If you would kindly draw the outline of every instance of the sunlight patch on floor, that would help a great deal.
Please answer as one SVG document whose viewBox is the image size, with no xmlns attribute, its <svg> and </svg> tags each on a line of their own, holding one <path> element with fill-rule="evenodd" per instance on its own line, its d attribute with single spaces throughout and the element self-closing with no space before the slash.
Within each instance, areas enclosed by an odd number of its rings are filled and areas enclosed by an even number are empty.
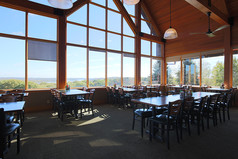
<svg viewBox="0 0 238 159">
<path fill-rule="evenodd" d="M 98 116 L 90 120 L 86 121 L 84 123 L 80 123 L 79 125 L 76 126 L 81 126 L 88 125 L 100 122 L 105 120 L 109 118 L 110 116 L 108 114 L 104 114 L 100 116 Z"/>
<path fill-rule="evenodd" d="M 90 142 L 89 143 L 91 147 L 98 147 L 113 146 L 122 146 L 122 144 L 117 142 L 106 139 L 100 139 L 98 140 L 97 140 Z"/>
</svg>

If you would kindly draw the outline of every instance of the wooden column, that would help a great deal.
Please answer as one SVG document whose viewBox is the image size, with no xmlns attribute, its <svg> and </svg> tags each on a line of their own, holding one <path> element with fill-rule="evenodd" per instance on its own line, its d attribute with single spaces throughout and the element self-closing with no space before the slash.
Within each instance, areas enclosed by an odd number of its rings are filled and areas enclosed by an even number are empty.
<svg viewBox="0 0 238 159">
<path fill-rule="evenodd" d="M 135 52 L 136 56 L 135 63 L 135 85 L 139 85 L 141 81 L 141 38 L 139 34 L 141 29 L 141 3 L 138 3 L 135 8 L 135 12 L 136 18 L 135 20 L 136 24 L 136 30 L 137 30 L 135 41 Z"/>
<path fill-rule="evenodd" d="M 232 56 L 231 39 L 231 28 L 229 27 L 225 29 L 224 30 L 224 50 L 225 48 L 224 57 L 224 84 L 226 88 L 231 88 L 232 86 Z"/>
<path fill-rule="evenodd" d="M 162 79 L 161 83 L 162 85 L 166 85 L 167 83 L 167 64 L 165 54 L 165 44 L 161 44 L 162 46 L 161 50 L 162 52 L 163 57 L 162 55 L 163 60 L 162 58 L 161 72 L 162 78 L 160 79 Z"/>
<path fill-rule="evenodd" d="M 66 56 L 67 58 L 66 53 L 66 16 L 59 16 L 58 23 L 58 80 L 58 88 L 60 89 L 64 89 L 67 81 L 66 80 L 66 59 L 67 61 Z"/>
</svg>

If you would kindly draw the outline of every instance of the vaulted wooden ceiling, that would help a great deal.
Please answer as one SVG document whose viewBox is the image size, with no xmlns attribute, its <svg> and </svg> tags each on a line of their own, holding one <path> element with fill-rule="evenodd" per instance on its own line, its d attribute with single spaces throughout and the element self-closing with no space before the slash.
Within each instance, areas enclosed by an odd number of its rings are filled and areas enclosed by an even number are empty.
<svg viewBox="0 0 238 159">
<path fill-rule="evenodd" d="M 207 3 L 209 2 L 206 0 L 172 0 L 171 13 L 172 11 L 171 18 L 171 25 L 177 30 L 179 38 L 172 40 L 166 40 L 165 50 L 166 56 L 173 56 L 173 55 L 189 53 L 200 51 L 222 48 L 224 41 L 224 30 L 217 32 L 215 37 L 211 38 L 205 35 L 190 35 L 190 33 L 197 32 L 208 32 L 208 16 L 201 11 L 202 9 L 199 10 L 186 1 L 196 1 Z M 156 23 L 158 28 L 164 33 L 167 28 L 168 30 L 169 24 L 169 12 L 170 0 L 143 0 L 147 7 L 151 12 Z M 211 0 L 212 7 L 218 8 L 216 9 L 229 18 L 238 16 L 238 0 Z M 219 23 L 213 19 L 211 21 L 211 30 L 213 31 L 224 24 Z M 236 22 L 233 30 L 238 31 Z M 236 37 L 232 37 L 236 39 L 237 39 Z"/>
</svg>

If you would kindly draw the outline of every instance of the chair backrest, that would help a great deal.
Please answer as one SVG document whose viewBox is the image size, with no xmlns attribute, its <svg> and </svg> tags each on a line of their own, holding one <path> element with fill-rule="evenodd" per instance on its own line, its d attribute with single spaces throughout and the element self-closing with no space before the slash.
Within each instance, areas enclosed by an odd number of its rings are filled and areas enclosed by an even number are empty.
<svg viewBox="0 0 238 159">
<path fill-rule="evenodd" d="M 230 107 L 231 102 L 232 98 L 232 93 L 228 93 L 226 97 L 226 102 L 228 107 Z"/>
<path fill-rule="evenodd" d="M 147 92 L 147 97 L 157 97 L 157 94 L 154 92 Z"/>
<path fill-rule="evenodd" d="M 16 102 L 17 100 L 17 96 L 13 94 L 5 94 L 7 95 L 2 95 L 2 101 L 5 102 Z"/>
<path fill-rule="evenodd" d="M 187 111 L 188 112 L 192 110 L 194 105 L 194 97 L 187 97 L 189 98 L 185 98 L 183 101 L 183 103 L 182 107 L 183 111 Z"/>
<path fill-rule="evenodd" d="M 93 103 L 95 93 L 95 89 L 90 89 L 90 94 L 89 98 Z"/>
<path fill-rule="evenodd" d="M 119 95 L 124 95 L 124 90 L 121 88 L 118 89 Z"/>
<path fill-rule="evenodd" d="M 173 116 L 177 118 L 179 116 L 181 107 L 182 105 L 182 101 L 180 100 L 176 100 L 178 101 L 170 102 L 169 101 L 168 110 L 168 119 L 169 121 L 169 116 Z"/>
<path fill-rule="evenodd" d="M 215 107 L 219 99 L 220 95 L 221 94 L 217 94 L 215 95 L 211 95 L 210 98 L 210 104 L 215 104 Z"/>
<path fill-rule="evenodd" d="M 87 87 L 82 87 L 84 88 L 81 90 L 86 91 L 89 89 Z"/>
<path fill-rule="evenodd" d="M 208 96 L 204 96 L 206 97 L 202 97 L 200 100 L 199 107 L 199 112 L 203 111 L 208 99 Z"/>
</svg>

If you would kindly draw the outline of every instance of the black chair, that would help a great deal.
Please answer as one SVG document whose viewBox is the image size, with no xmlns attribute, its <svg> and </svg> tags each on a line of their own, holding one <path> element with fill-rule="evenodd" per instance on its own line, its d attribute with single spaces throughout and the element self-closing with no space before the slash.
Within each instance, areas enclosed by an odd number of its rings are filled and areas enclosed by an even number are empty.
<svg viewBox="0 0 238 159">
<path fill-rule="evenodd" d="M 124 109 L 129 106 L 130 103 L 131 105 L 131 98 L 132 98 L 131 94 L 127 93 L 124 92 L 123 88 L 119 88 L 118 90 L 119 98 L 119 106 L 121 106 L 122 105 Z"/>
<path fill-rule="evenodd" d="M 229 111 L 231 104 L 232 100 L 232 96 L 233 94 L 232 93 L 228 93 L 227 95 L 226 93 L 225 100 L 224 101 L 220 103 L 220 108 L 222 109 L 223 115 L 223 120 L 225 123 L 225 112 L 227 112 L 227 117 L 229 121 L 230 119 L 230 115 Z"/>
<path fill-rule="evenodd" d="M 205 113 L 205 105 L 207 102 L 208 96 L 204 96 L 206 97 L 202 97 L 199 102 L 199 103 L 194 105 L 194 107 L 192 111 L 192 122 L 196 121 L 197 123 L 197 130 L 199 136 L 200 134 L 200 124 L 202 125 L 202 129 L 204 132 L 204 120 L 203 120 Z"/>
<path fill-rule="evenodd" d="M 11 94 L 4 94 L 6 95 L 2 95 L 1 99 L 2 97 L 2 102 L 16 102 L 17 101 L 17 97 L 15 95 Z M 12 112 L 5 115 L 5 116 L 8 123 L 9 123 L 13 122 L 15 117 L 14 116 L 14 112 Z"/>
<path fill-rule="evenodd" d="M 88 112 L 89 114 L 91 110 L 92 116 L 94 116 L 93 103 L 94 101 L 95 89 L 90 89 L 90 94 L 86 95 L 85 95 L 84 99 L 79 100 L 79 105 L 81 105 L 80 108 L 80 114 L 82 119 L 82 110 L 83 108 L 84 112 Z"/>
<path fill-rule="evenodd" d="M 206 106 L 206 111 L 207 123 L 207 127 L 209 130 L 209 120 L 211 117 L 213 121 L 213 125 L 216 126 L 217 124 L 217 113 L 219 113 L 219 117 L 221 122 L 221 115 L 220 108 L 218 104 L 218 102 L 220 94 L 215 94 L 217 95 L 213 95 L 208 98 Z"/>
<path fill-rule="evenodd" d="M 4 158 L 4 156 L 8 151 L 8 147 L 9 149 L 11 145 L 11 141 L 16 138 L 17 138 L 17 153 L 21 152 L 20 151 L 20 124 L 16 123 L 7 123 L 4 110 L 2 107 L 0 110 L 0 158 Z"/>
<path fill-rule="evenodd" d="M 183 102 L 181 112 L 180 125 L 181 123 L 180 128 L 180 137 L 182 140 L 182 131 L 185 126 L 188 130 L 189 137 L 191 134 L 190 125 L 190 121 L 192 113 L 192 110 L 194 106 L 194 99 L 193 97 L 189 97 L 183 100 Z M 184 126 L 183 127 L 183 122 L 186 125 Z"/>
<path fill-rule="evenodd" d="M 169 101 L 168 109 L 169 110 L 165 111 L 161 114 L 157 115 L 155 114 L 155 110 L 153 110 L 153 115 L 150 119 L 149 117 L 150 129 L 150 139 L 152 142 L 152 136 L 155 136 L 155 130 L 157 130 L 157 131 L 161 130 L 162 136 L 164 135 L 164 131 L 168 132 L 167 133 L 167 148 L 170 149 L 170 144 L 169 140 L 170 140 L 169 132 L 173 130 L 176 130 L 177 140 L 179 144 L 179 133 L 178 129 L 180 128 L 179 123 L 180 114 L 180 110 L 182 105 L 182 101 L 180 100 L 176 100 L 178 101 L 170 102 Z"/>
</svg>

